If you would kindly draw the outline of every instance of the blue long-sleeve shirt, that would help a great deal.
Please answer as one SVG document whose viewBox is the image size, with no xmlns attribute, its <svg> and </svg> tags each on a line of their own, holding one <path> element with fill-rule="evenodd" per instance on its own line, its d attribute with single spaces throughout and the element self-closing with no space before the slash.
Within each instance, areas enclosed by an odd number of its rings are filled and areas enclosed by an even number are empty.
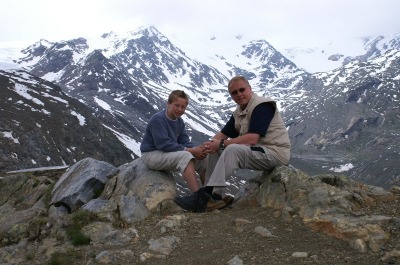
<svg viewBox="0 0 400 265">
<path fill-rule="evenodd" d="M 158 150 L 166 152 L 182 151 L 186 147 L 190 148 L 195 146 L 190 140 L 185 128 L 185 124 L 182 118 L 177 118 L 176 120 L 172 120 L 166 116 L 166 110 L 162 110 L 152 116 L 148 123 L 140 148 L 141 152 L 148 152 Z"/>
</svg>

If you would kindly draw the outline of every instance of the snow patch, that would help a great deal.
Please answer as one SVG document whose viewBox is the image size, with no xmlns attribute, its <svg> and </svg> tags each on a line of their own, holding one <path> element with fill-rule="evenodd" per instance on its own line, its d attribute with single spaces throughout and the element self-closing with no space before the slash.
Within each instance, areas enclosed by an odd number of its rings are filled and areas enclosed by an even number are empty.
<svg viewBox="0 0 400 265">
<path fill-rule="evenodd" d="M 79 123 L 82 127 L 83 126 L 86 124 L 85 117 L 84 117 L 80 114 L 74 111 L 71 111 L 71 114 L 77 117 L 79 121 Z"/>
<path fill-rule="evenodd" d="M 102 100 L 96 97 L 94 97 L 95 102 L 101 107 L 106 110 L 109 111 L 111 110 L 111 106 L 109 104 Z"/>
<path fill-rule="evenodd" d="M 14 141 L 14 143 L 18 143 L 18 144 L 20 143 L 18 139 L 19 138 L 15 138 L 12 136 L 12 132 L 8 132 L 4 131 L 3 133 L 2 131 L 3 137 L 8 138 Z"/>
<path fill-rule="evenodd" d="M 124 134 L 118 132 L 110 127 L 107 126 L 103 124 L 104 128 L 105 127 L 114 133 L 119 140 L 130 150 L 135 154 L 138 156 L 141 156 L 140 145 L 140 143 L 135 141 L 134 139 Z"/>
<path fill-rule="evenodd" d="M 347 171 L 355 167 L 354 166 L 354 165 L 350 163 L 349 163 L 342 165 L 336 168 L 331 168 L 328 170 L 333 171 L 337 173 L 342 172 L 343 172 Z"/>
<path fill-rule="evenodd" d="M 40 105 L 44 106 L 44 103 L 38 99 L 31 96 L 28 92 L 29 89 L 25 86 L 19 83 L 16 83 L 15 85 L 15 89 L 18 94 L 23 97 L 27 99 L 32 101 L 37 104 Z"/>
</svg>

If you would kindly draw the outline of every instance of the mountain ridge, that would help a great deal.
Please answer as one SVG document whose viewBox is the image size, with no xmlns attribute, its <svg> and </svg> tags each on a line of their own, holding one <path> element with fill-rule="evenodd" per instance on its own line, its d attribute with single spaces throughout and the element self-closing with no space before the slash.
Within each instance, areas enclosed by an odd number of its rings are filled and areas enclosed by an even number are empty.
<svg viewBox="0 0 400 265">
<path fill-rule="evenodd" d="M 93 41 L 82 38 L 53 43 L 42 40 L 39 44 L 34 44 L 24 50 L 25 56 L 15 61 L 42 78 L 58 83 L 65 93 L 90 107 L 96 117 L 114 133 L 135 156 L 140 155 L 138 146 L 147 121 L 151 115 L 165 107 L 165 99 L 172 89 L 183 89 L 188 92 L 191 99 L 185 118 L 189 132 L 194 142 L 199 144 L 220 129 L 224 121 L 228 119 L 234 105 L 226 90 L 226 84 L 231 76 L 239 74 L 247 76 L 255 92 L 262 96 L 270 96 L 277 100 L 289 129 L 289 134 L 293 143 L 293 161 L 297 167 L 305 162 L 301 160 L 296 161 L 297 156 L 308 157 L 320 156 L 331 157 L 329 168 L 321 163 L 317 167 L 324 172 L 345 162 L 350 163 L 363 157 L 343 156 L 343 144 L 334 145 L 332 139 L 342 139 L 338 143 L 350 142 L 343 138 L 351 128 L 359 133 L 374 127 L 374 135 L 379 133 L 379 123 L 373 122 L 375 115 L 363 116 L 356 113 L 360 111 L 374 112 L 368 104 L 373 101 L 375 96 L 382 100 L 381 113 L 392 107 L 390 122 L 396 117 L 396 108 L 385 95 L 375 89 L 384 83 L 383 91 L 392 89 L 390 98 L 396 102 L 399 96 L 397 75 L 398 69 L 396 65 L 398 54 L 390 54 L 398 48 L 398 39 L 392 39 L 388 45 L 384 44 L 385 38 L 381 37 L 365 42 L 368 52 L 362 56 L 347 57 L 339 56 L 343 60 L 349 60 L 345 65 L 328 72 L 309 73 L 287 58 L 265 40 L 255 40 L 247 42 L 238 35 L 235 39 L 239 42 L 246 42 L 237 53 L 231 56 L 232 60 L 221 55 L 210 55 L 215 63 L 210 65 L 191 58 L 154 27 L 149 27 L 131 31 L 122 36 L 112 33 L 102 34 L 102 44 L 92 46 Z M 347 114 L 346 123 L 332 122 L 330 129 L 326 128 L 326 120 L 336 120 L 328 117 L 335 115 L 335 109 L 325 107 L 320 101 L 327 102 L 326 106 L 334 104 L 340 105 Z M 359 176 L 368 174 L 361 164 L 354 163 Z M 363 153 L 362 144 L 353 139 L 354 148 Z M 324 135 L 317 136 L 316 131 L 324 131 L 333 136 L 328 140 Z M 390 178 L 396 182 L 396 175 L 385 175 L 379 181 Z M 383 137 L 383 142 L 392 142 L 390 133 Z M 391 57 L 395 58 L 392 65 L 385 65 L 385 61 Z M 313 113 L 308 107 L 312 104 L 320 107 Z M 342 95 L 343 102 L 335 102 L 335 96 Z M 315 115 L 319 116 L 319 123 L 312 125 Z M 362 119 L 371 120 L 366 127 L 362 125 Z M 384 150 L 382 156 L 396 157 Z M 374 92 L 366 98 L 361 95 L 366 92 Z M 397 145 L 391 145 L 392 150 L 396 155 Z M 364 98 L 362 108 L 356 101 Z M 383 76 L 387 73 L 389 78 L 382 82 Z M 352 73 L 357 73 L 357 78 L 352 78 Z M 320 142 L 312 148 L 311 143 Z M 375 163 L 381 159 L 374 159 Z"/>
</svg>

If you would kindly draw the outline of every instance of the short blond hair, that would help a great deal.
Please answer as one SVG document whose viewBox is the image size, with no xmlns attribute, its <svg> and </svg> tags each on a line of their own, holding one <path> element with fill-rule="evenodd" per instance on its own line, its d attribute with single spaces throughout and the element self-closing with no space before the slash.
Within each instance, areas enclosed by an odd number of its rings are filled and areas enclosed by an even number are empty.
<svg viewBox="0 0 400 265">
<path fill-rule="evenodd" d="M 180 98 L 182 98 L 186 100 L 188 105 L 189 101 L 189 96 L 182 90 L 175 90 L 171 92 L 168 98 L 168 103 L 170 103 L 171 104 L 175 99 L 179 97 Z"/>
</svg>

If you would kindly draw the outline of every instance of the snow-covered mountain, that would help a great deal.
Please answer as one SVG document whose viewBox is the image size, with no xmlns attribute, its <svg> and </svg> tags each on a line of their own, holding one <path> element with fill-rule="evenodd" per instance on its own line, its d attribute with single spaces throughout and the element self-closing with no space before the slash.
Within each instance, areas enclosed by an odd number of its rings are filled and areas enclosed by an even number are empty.
<svg viewBox="0 0 400 265">
<path fill-rule="evenodd" d="M 365 38 L 360 38 L 353 40 L 342 40 L 334 42 L 330 42 L 325 45 L 312 47 L 295 47 L 282 49 L 282 54 L 293 62 L 295 62 L 298 67 L 305 69 L 310 73 L 327 72 L 340 67 L 353 60 L 358 60 L 365 61 L 374 58 L 383 54 L 390 49 L 399 49 L 399 44 L 400 34 L 396 32 L 395 34 L 383 36 L 382 35 Z"/>
<path fill-rule="evenodd" d="M 364 176 L 368 170 L 362 162 L 381 163 L 381 159 L 371 157 L 369 147 L 359 136 L 370 133 L 372 137 L 383 135 L 377 143 L 382 143 L 381 157 L 396 159 L 397 147 L 393 141 L 396 136 L 392 127 L 385 125 L 394 123 L 399 89 L 397 72 L 399 43 L 399 36 L 395 35 L 390 38 L 381 36 L 365 41 L 360 53 L 348 54 L 335 53 L 333 48 L 324 50 L 323 59 L 336 64 L 328 71 L 307 71 L 295 61 L 306 53 L 292 50 L 280 52 L 265 40 L 247 40 L 241 36 L 223 39 L 216 36 L 193 44 L 189 40 L 175 36 L 169 38 L 151 26 L 120 34 L 109 32 L 96 39 L 80 37 L 72 40 L 53 42 L 42 40 L 20 51 L 12 62 L 8 60 L 6 67 L 20 66 L 34 75 L 58 84 L 67 95 L 78 100 L 92 110 L 92 114 L 123 143 L 133 156 L 139 156 L 139 146 L 147 121 L 153 113 L 164 108 L 167 96 L 173 89 L 182 89 L 189 93 L 191 102 L 184 118 L 194 142 L 200 143 L 216 132 L 228 118 L 234 105 L 227 92 L 226 84 L 232 76 L 239 74 L 248 76 L 255 92 L 275 98 L 283 111 L 293 145 L 293 164 L 300 169 L 331 172 L 344 163 L 351 165 L 355 177 Z M 399 166 L 384 171 L 384 178 L 394 180 Z M 381 117 L 383 112 L 387 123 L 373 122 Z M 389 132 L 384 134 L 379 133 L 382 128 Z M 378 109 L 376 101 L 382 103 Z M 381 171 L 383 167 L 377 166 Z"/>
<path fill-rule="evenodd" d="M 338 161 L 342 164 L 346 164 L 352 168 L 351 175 L 356 178 L 365 180 L 376 185 L 387 187 L 395 183 L 400 183 L 400 179 L 398 161 L 400 161 L 400 125 L 398 121 L 400 117 L 400 49 L 392 49 L 381 55 L 377 55 L 372 59 L 365 61 L 355 60 L 333 71 L 315 74 L 292 95 L 298 97 L 298 101 L 285 109 L 285 116 L 294 149 L 301 159 Z"/>
<path fill-rule="evenodd" d="M 138 146 L 147 121 L 151 115 L 165 107 L 166 96 L 174 89 L 183 89 L 189 93 L 191 101 L 185 118 L 195 139 L 200 142 L 219 129 L 229 114 L 225 111 L 234 107 L 226 89 L 226 85 L 230 77 L 237 74 L 243 74 L 251 78 L 255 91 L 263 95 L 270 95 L 281 98 L 305 80 L 309 74 L 299 69 L 265 41 L 253 41 L 244 46 L 237 56 L 247 63 L 237 64 L 241 61 L 236 58 L 236 64 L 219 57 L 219 64 L 224 63 L 228 76 L 214 67 L 190 58 L 181 50 L 172 43 L 154 27 L 147 27 L 121 35 L 113 33 L 104 34 L 97 40 L 80 38 L 72 40 L 52 43 L 43 40 L 30 46 L 21 52 L 25 55 L 16 62 L 33 74 L 64 86 L 64 91 L 92 108 L 96 116 L 102 117 L 102 110 L 112 115 L 114 122 L 106 121 L 112 129 L 130 137 L 137 144 L 133 151 L 137 155 Z"/>
<path fill-rule="evenodd" d="M 24 71 L 18 70 L 12 70 L 4 71 L 0 70 L 0 172 L 26 168 L 60 165 L 70 165 L 89 156 L 118 165 L 128 162 L 134 158 L 116 136 L 96 119 L 92 114 L 92 110 L 77 100 L 66 95 L 59 86 L 34 76 Z"/>
</svg>

